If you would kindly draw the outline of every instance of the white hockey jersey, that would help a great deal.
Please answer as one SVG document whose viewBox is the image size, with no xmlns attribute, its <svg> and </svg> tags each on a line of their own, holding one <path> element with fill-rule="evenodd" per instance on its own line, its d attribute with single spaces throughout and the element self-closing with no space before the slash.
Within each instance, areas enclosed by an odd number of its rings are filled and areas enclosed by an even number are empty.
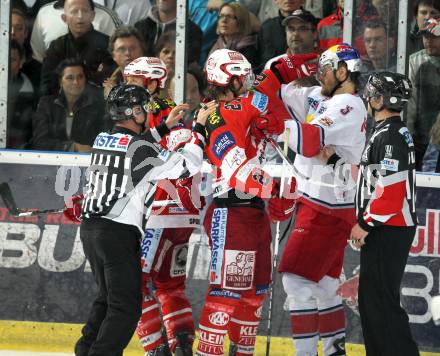
<svg viewBox="0 0 440 356">
<path fill-rule="evenodd" d="M 365 105 L 359 96 L 348 94 L 339 94 L 327 99 L 321 93 L 321 87 L 300 88 L 292 84 L 281 86 L 281 97 L 292 116 L 297 120 L 286 121 L 286 128 L 290 128 L 289 147 L 298 153 L 294 163 L 296 174 L 298 192 L 301 196 L 300 200 L 312 205 L 325 213 L 335 214 L 334 209 L 341 209 L 354 208 L 357 166 L 360 161 L 365 142 L 365 123 L 367 115 Z M 342 170 L 335 170 L 332 165 L 326 165 L 316 157 L 311 157 L 310 151 L 314 155 L 326 145 L 332 145 L 335 149 L 337 155 L 341 157 L 346 164 Z M 305 125 L 304 122 L 314 126 Z"/>
</svg>

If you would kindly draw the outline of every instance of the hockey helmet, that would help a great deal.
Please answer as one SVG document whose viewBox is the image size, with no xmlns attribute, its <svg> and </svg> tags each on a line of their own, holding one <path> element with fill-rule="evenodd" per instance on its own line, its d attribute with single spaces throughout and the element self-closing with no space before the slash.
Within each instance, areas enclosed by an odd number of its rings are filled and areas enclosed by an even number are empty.
<svg viewBox="0 0 440 356">
<path fill-rule="evenodd" d="M 245 88 L 248 89 L 253 85 L 254 79 L 254 74 L 250 63 L 241 53 L 227 49 L 220 49 L 213 52 L 208 58 L 205 67 L 205 71 L 208 83 L 217 86 L 227 86 L 235 76 Z"/>
<path fill-rule="evenodd" d="M 364 96 L 366 99 L 383 97 L 383 107 L 393 111 L 401 112 L 411 95 L 412 85 L 407 76 L 398 73 L 386 72 L 378 72 L 371 74 L 365 87 Z"/>
<path fill-rule="evenodd" d="M 350 72 L 360 72 L 361 66 L 361 60 L 358 51 L 354 48 L 347 44 L 339 44 L 331 47 L 322 53 L 319 59 L 318 66 L 318 70 L 320 77 L 324 74 L 330 64 L 333 71 L 337 70 L 340 62 L 344 62 Z"/>
<path fill-rule="evenodd" d="M 438 37 L 440 36 L 440 17 L 434 18 L 430 18 L 426 20 L 425 19 L 424 27 L 420 30 L 420 34 L 426 34 Z"/>
<path fill-rule="evenodd" d="M 167 77 L 167 70 L 165 65 L 159 58 L 153 57 L 139 57 L 128 64 L 125 68 L 123 73 L 124 77 L 131 76 L 139 77 L 144 79 L 144 86 L 146 87 L 149 81 L 153 79 L 158 80 L 159 86 L 161 89 L 165 88 L 165 85 Z"/>
<path fill-rule="evenodd" d="M 133 107 L 140 106 L 146 115 L 146 104 L 149 100 L 150 96 L 147 91 L 139 86 L 122 84 L 113 88 L 110 92 L 107 99 L 107 107 L 112 120 L 117 121 L 133 119 Z"/>
</svg>

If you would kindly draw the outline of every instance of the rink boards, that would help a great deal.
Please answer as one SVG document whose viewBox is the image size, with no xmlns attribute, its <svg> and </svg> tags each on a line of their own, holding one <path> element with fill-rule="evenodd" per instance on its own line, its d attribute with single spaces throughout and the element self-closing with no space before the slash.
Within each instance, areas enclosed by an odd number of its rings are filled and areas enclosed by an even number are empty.
<svg viewBox="0 0 440 356">
<path fill-rule="evenodd" d="M 94 283 L 80 243 L 78 225 L 64 220 L 59 214 L 28 218 L 13 218 L 0 201 L 0 350 L 11 349 L 23 349 L 69 352 L 89 309 L 95 290 Z M 439 294 L 440 254 L 440 176 L 418 175 L 417 211 L 420 223 L 407 266 L 402 289 L 402 304 L 408 312 L 414 337 L 426 355 L 440 353 L 440 328 L 433 325 L 428 305 L 432 296 Z M 0 182 L 9 182 L 19 208 L 49 209 L 63 207 L 63 196 L 76 193 L 84 180 L 85 168 L 90 158 L 86 155 L 27 153 L 0 151 Z M 362 339 L 357 304 L 356 286 L 359 261 L 359 254 L 347 247 L 343 276 L 344 282 L 340 292 L 344 300 L 347 318 L 347 337 L 352 355 L 362 355 Z M 193 305 L 195 317 L 198 318 L 207 285 L 209 254 L 207 238 L 197 230 L 191 237 L 187 263 L 188 295 Z M 283 309 L 285 297 L 278 277 L 275 286 L 275 309 L 272 322 L 272 335 L 277 336 L 272 342 L 272 355 L 292 353 L 288 315 Z M 267 310 L 263 311 L 257 355 L 264 355 L 267 317 Z M 131 350 L 138 355 L 142 354 L 136 342 L 132 343 Z M 272 172 L 275 176 L 281 172 L 280 167 L 271 167 Z"/>
</svg>

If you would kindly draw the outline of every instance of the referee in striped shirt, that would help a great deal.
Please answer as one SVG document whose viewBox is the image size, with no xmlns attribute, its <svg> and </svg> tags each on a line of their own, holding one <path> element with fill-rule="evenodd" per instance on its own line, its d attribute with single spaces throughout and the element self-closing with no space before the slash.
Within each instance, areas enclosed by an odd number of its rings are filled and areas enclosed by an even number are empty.
<svg viewBox="0 0 440 356">
<path fill-rule="evenodd" d="M 188 106 L 184 104 L 177 105 L 165 122 L 154 128 L 142 133 L 147 126 L 145 105 L 150 95 L 142 88 L 132 85 L 123 85 L 113 88 L 108 97 L 108 109 L 115 126 L 111 131 L 99 133 L 93 145 L 90 168 L 82 204 L 82 218 L 80 234 L 84 252 L 89 262 L 99 290 L 80 338 L 75 345 L 75 356 L 122 356 L 123 352 L 134 332 L 141 313 L 141 285 L 140 242 L 143 232 L 143 224 L 146 208 L 145 203 L 154 197 L 156 181 L 162 179 L 174 179 L 191 176 L 200 171 L 203 158 L 204 139 L 203 135 L 205 120 L 215 108 L 214 104 L 203 105 L 197 116 L 197 121 L 193 129 L 192 138 L 179 152 L 173 153 L 163 150 L 158 143 L 182 117 Z"/>
</svg>

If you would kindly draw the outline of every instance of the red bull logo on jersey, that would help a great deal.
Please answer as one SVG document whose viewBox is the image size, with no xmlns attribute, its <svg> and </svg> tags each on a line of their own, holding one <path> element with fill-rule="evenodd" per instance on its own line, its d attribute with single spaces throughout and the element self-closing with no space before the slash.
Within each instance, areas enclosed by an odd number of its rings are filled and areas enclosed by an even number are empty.
<svg viewBox="0 0 440 356">
<path fill-rule="evenodd" d="M 221 284 L 221 272 L 223 261 L 223 255 L 226 237 L 227 212 L 227 208 L 218 208 L 213 211 L 211 230 L 211 239 L 212 243 L 211 250 L 210 277 L 210 284 Z"/>
</svg>

